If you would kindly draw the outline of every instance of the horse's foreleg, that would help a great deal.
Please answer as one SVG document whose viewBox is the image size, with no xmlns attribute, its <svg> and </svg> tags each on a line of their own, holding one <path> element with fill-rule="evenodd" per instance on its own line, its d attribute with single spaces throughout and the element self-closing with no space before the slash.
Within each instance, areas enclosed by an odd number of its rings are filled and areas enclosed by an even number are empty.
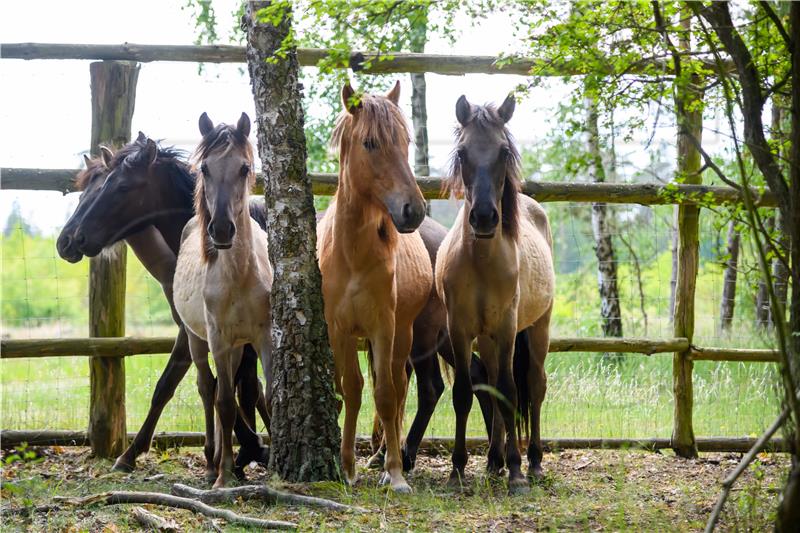
<svg viewBox="0 0 800 533">
<path fill-rule="evenodd" d="M 215 457 L 215 435 L 214 402 L 216 387 L 216 381 L 210 368 L 208 360 L 208 347 L 207 343 L 192 333 L 187 331 L 191 357 L 197 369 L 197 387 L 204 408 L 205 431 L 204 453 L 206 460 L 206 472 L 205 477 L 208 482 L 212 482 L 216 478 Z"/>
<path fill-rule="evenodd" d="M 344 403 L 345 415 L 340 452 L 343 472 L 347 482 L 351 484 L 355 483 L 356 479 L 355 441 L 357 417 L 360 410 L 363 385 L 363 377 L 359 366 L 356 338 L 337 332 L 331 332 L 331 343 L 334 356 L 337 383 Z"/>
<path fill-rule="evenodd" d="M 114 470 L 127 471 L 132 471 L 135 467 L 137 456 L 148 451 L 158 421 L 167 403 L 171 400 L 177 387 L 182 380 L 191 365 L 191 358 L 186 330 L 181 325 L 167 365 L 157 383 L 151 401 L 151 405 L 144 422 L 130 446 L 117 459 L 113 467 Z"/>
<path fill-rule="evenodd" d="M 244 346 L 241 364 L 236 371 L 235 381 L 239 400 L 239 407 L 234 425 L 234 431 L 241 446 L 235 462 L 234 473 L 239 480 L 244 479 L 244 467 L 254 461 L 266 466 L 268 462 L 268 447 L 264 446 L 260 438 L 256 432 L 255 411 L 261 390 L 260 384 L 258 379 L 257 364 L 258 355 L 251 344 Z"/>
<path fill-rule="evenodd" d="M 543 475 L 541 464 L 543 453 L 541 441 L 541 407 L 546 394 L 547 380 L 544 364 L 549 348 L 549 332 L 550 310 L 541 318 L 531 327 L 527 329 L 530 363 L 528 374 L 528 387 L 530 392 L 531 418 L 531 434 L 527 452 L 529 464 L 528 477 L 539 478 Z"/>
<path fill-rule="evenodd" d="M 396 427 L 398 439 L 402 439 L 404 414 L 406 398 L 408 387 L 409 373 L 407 368 L 413 339 L 413 327 L 411 323 L 407 325 L 396 325 L 395 332 L 395 337 L 393 342 L 392 367 L 392 378 L 395 390 L 397 406 L 396 423 Z M 402 465 L 402 454 L 400 456 Z"/>
<path fill-rule="evenodd" d="M 478 341 L 481 358 L 486 374 L 486 382 L 488 386 L 494 389 L 495 394 L 490 394 L 489 401 L 491 406 L 492 418 L 489 449 L 487 455 L 487 470 L 490 474 L 499 475 L 505 463 L 505 425 L 500 410 L 500 404 L 506 399 L 496 397 L 499 393 L 498 380 L 499 364 L 498 360 L 499 356 L 496 343 L 486 336 L 479 336 Z"/>
<path fill-rule="evenodd" d="M 382 481 L 391 485 L 392 489 L 399 492 L 407 492 L 411 490 L 403 477 L 398 428 L 398 409 L 401 399 L 402 390 L 397 390 L 393 377 L 394 341 L 394 317 L 387 317 L 377 322 L 383 329 L 374 333 L 371 339 L 374 352 L 373 364 L 375 376 L 375 381 L 373 394 L 376 410 L 380 416 L 384 431 L 386 446 L 386 457 L 384 465 L 385 473 Z M 404 361 L 400 361 L 396 366 L 405 379 Z"/>
<path fill-rule="evenodd" d="M 473 393 L 470 373 L 471 337 L 455 325 L 448 312 L 448 326 L 454 358 L 455 373 L 453 387 L 453 396 L 452 400 L 456 418 L 456 426 L 454 446 L 452 456 L 453 467 L 448 484 L 456 488 L 461 488 L 464 477 L 468 456 L 466 448 L 466 429 L 469 415 L 472 405 Z"/>
<path fill-rule="evenodd" d="M 417 394 L 418 402 L 417 411 L 402 448 L 404 471 L 409 471 L 414 468 L 419 445 L 430 422 L 431 417 L 444 390 L 444 384 L 437 358 L 439 332 L 429 331 L 432 328 L 416 327 L 410 356 L 417 379 Z M 441 343 L 449 345 L 449 338 L 444 338 Z"/>
<path fill-rule="evenodd" d="M 230 348 L 221 344 L 212 337 L 211 342 L 213 355 L 218 376 L 216 400 L 216 410 L 220 426 L 218 433 L 219 439 L 218 445 L 220 450 L 219 456 L 218 475 L 213 488 L 224 487 L 231 479 L 233 466 L 232 432 L 237 412 L 235 394 L 234 381 L 235 369 L 239 367 L 242 356 L 242 346 Z"/>
<path fill-rule="evenodd" d="M 529 491 L 527 479 L 521 474 L 521 457 L 517 441 L 515 417 L 517 412 L 517 392 L 512 369 L 514 345 L 516 334 L 516 312 L 506 320 L 505 327 L 494 335 L 498 357 L 498 368 L 497 389 L 502 398 L 499 402 L 499 410 L 502 417 L 506 432 L 506 462 L 509 472 L 509 493 L 523 493 Z"/>
</svg>

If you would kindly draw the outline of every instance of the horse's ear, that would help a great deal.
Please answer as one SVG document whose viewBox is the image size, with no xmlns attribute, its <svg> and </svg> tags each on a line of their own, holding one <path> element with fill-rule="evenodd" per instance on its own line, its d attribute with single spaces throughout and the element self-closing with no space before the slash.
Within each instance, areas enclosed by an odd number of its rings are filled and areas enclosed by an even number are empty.
<svg viewBox="0 0 800 533">
<path fill-rule="evenodd" d="M 355 92 L 349 82 L 343 86 L 341 94 L 343 106 L 351 115 L 361 106 L 353 104 L 353 99 Z"/>
<path fill-rule="evenodd" d="M 398 80 L 395 84 L 393 88 L 387 93 L 386 98 L 388 99 L 396 105 L 399 105 L 400 87 L 400 81 Z"/>
<path fill-rule="evenodd" d="M 139 131 L 138 134 L 136 141 L 136 142 L 141 143 L 145 143 L 147 139 L 147 136 L 141 131 Z"/>
<path fill-rule="evenodd" d="M 84 154 L 83 157 L 86 168 L 89 168 L 92 163 L 92 161 L 90 157 L 86 154 Z"/>
<path fill-rule="evenodd" d="M 462 126 L 466 126 L 472 118 L 473 112 L 473 106 L 469 103 L 463 94 L 458 100 L 456 104 L 456 116 L 458 121 Z"/>
<path fill-rule="evenodd" d="M 157 157 L 158 153 L 158 149 L 156 143 L 151 139 L 147 139 L 144 148 L 141 153 L 141 162 L 148 167 L 154 163 Z"/>
<path fill-rule="evenodd" d="M 202 136 L 204 137 L 210 133 L 214 129 L 214 125 L 209 117 L 206 112 L 203 112 L 199 119 L 199 129 Z"/>
<path fill-rule="evenodd" d="M 503 103 L 498 109 L 498 114 L 505 124 L 512 118 L 515 109 L 516 101 L 513 94 L 509 94 L 506 98 Z"/>
<path fill-rule="evenodd" d="M 111 150 L 104 145 L 100 147 L 101 158 L 106 168 L 110 168 L 113 158 L 113 154 Z"/>
<path fill-rule="evenodd" d="M 251 122 L 249 116 L 243 112 L 240 117 L 237 123 L 237 130 L 241 136 L 246 140 L 249 136 L 251 128 Z"/>
</svg>

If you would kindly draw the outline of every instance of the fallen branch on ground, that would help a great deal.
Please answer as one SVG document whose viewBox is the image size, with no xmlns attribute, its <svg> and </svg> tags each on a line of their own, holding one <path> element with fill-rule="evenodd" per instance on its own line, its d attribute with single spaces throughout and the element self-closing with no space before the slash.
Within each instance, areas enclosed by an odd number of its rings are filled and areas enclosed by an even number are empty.
<svg viewBox="0 0 800 533">
<path fill-rule="evenodd" d="M 744 455 L 734 471 L 722 482 L 723 489 L 713 510 L 709 518 L 705 529 L 705 533 L 709 533 L 713 532 L 715 528 L 723 507 L 735 482 L 747 468 L 770 439 L 782 426 L 788 417 L 789 413 L 789 409 L 787 406 L 773 423 L 757 440 L 749 451 Z"/>
<path fill-rule="evenodd" d="M 180 531 L 180 528 L 174 520 L 169 520 L 148 511 L 141 507 L 135 507 L 132 512 L 133 517 L 142 525 L 150 530 L 154 530 L 164 532 L 175 532 Z"/>
<path fill-rule="evenodd" d="M 230 510 L 216 508 L 196 500 L 162 493 L 148 492 L 113 491 L 82 497 L 53 497 L 54 501 L 61 503 L 79 506 L 98 504 L 108 505 L 121 504 L 150 504 L 189 510 L 206 516 L 225 519 L 229 524 L 238 524 L 246 526 L 273 529 L 296 529 L 297 525 L 291 522 L 266 520 L 239 515 Z"/>
<path fill-rule="evenodd" d="M 341 511 L 367 513 L 367 509 L 348 505 L 321 498 L 306 496 L 285 492 L 263 485 L 249 485 L 236 487 L 207 490 L 199 489 L 178 483 L 172 486 L 171 493 L 175 495 L 198 500 L 208 504 L 235 501 L 239 499 L 245 500 L 258 499 L 271 504 L 280 503 L 294 505 L 318 507 L 335 511 Z"/>
</svg>

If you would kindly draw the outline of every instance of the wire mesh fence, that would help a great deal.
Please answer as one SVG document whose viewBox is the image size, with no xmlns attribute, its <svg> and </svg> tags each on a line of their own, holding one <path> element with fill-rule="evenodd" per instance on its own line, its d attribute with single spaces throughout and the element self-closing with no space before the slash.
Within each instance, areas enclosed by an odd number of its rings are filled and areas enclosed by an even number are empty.
<svg viewBox="0 0 800 533">
<path fill-rule="evenodd" d="M 548 390 L 543 409 L 543 435 L 561 437 L 669 437 L 672 429 L 672 361 L 669 355 L 610 357 L 594 353 L 555 353 L 547 357 Z M 88 333 L 88 261 L 70 265 L 57 256 L 54 234 L 40 234 L 11 212 L 2 243 L 2 327 L 5 338 L 82 337 Z M 612 205 L 608 211 L 614 246 L 624 336 L 671 337 L 670 284 L 672 273 L 673 208 Z M 0 426 L 7 429 L 84 429 L 88 421 L 89 371 L 85 357 L 4 360 L 0 364 L 2 379 L 2 407 Z M 775 412 L 779 406 L 774 365 L 760 363 L 702 362 L 694 364 L 694 426 L 696 435 L 740 436 L 757 434 L 765 427 L 765 413 Z M 556 251 L 557 293 L 552 325 L 552 336 L 600 336 L 602 332 L 590 204 L 554 203 L 545 206 L 551 219 Z M 701 230 L 701 261 L 697 284 L 695 343 L 708 346 L 769 347 L 769 333 L 755 322 L 753 258 L 743 241 L 734 319 L 728 332 L 720 331 L 719 310 L 722 286 L 723 215 L 703 210 Z M 129 252 L 126 309 L 128 336 L 173 336 L 177 330 L 160 287 Z M 130 357 L 126 359 L 126 402 L 128 431 L 136 431 L 147 413 L 152 391 L 166 363 L 166 355 Z M 162 431 L 203 431 L 202 411 L 192 368 L 163 414 L 158 429 Z M 447 386 L 426 435 L 453 436 L 454 420 L 450 390 Z M 369 384 L 365 385 L 358 434 L 370 434 L 374 409 Z M 432 213 L 449 225 L 456 208 L 455 201 L 436 202 Z M 478 436 L 485 434 L 477 403 L 469 423 L 469 435 Z M 416 410 L 416 385 L 412 378 L 406 409 L 407 425 Z"/>
</svg>

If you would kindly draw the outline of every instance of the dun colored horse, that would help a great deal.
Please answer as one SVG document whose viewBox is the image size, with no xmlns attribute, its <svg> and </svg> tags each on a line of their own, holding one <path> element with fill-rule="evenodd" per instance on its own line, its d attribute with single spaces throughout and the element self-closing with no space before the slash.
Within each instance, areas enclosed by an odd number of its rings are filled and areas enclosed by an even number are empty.
<svg viewBox="0 0 800 533">
<path fill-rule="evenodd" d="M 249 215 L 249 193 L 255 181 L 252 148 L 248 140 L 251 122 L 244 112 L 235 127 L 224 124 L 215 126 L 204 112 L 198 121 L 203 138 L 195 153 L 200 169 L 195 191 L 195 215 L 184 228 L 174 281 L 175 307 L 188 330 L 192 359 L 201 371 L 199 375 L 208 376 L 208 352 L 204 341 L 208 341 L 217 371 L 216 396 L 216 461 L 219 471 L 213 487 L 222 487 L 229 482 L 233 466 L 232 432 L 236 416 L 234 377 L 242 359 L 244 345 L 251 344 L 258 349 L 270 388 L 271 348 L 271 324 L 270 297 L 273 275 L 268 253 L 267 235 Z M 205 391 L 204 398 L 214 391 L 215 382 L 207 380 L 199 384 Z M 206 403 L 207 418 L 210 405 Z"/>
<path fill-rule="evenodd" d="M 363 384 L 357 351 L 357 337 L 367 337 L 373 350 L 374 392 L 375 406 L 384 428 L 387 449 L 383 481 L 399 492 L 409 492 L 410 488 L 403 477 L 400 444 L 402 413 L 407 386 L 406 366 L 412 342 L 414 320 L 428 301 L 432 285 L 430 260 L 417 230 L 425 217 L 425 203 L 408 163 L 409 131 L 398 105 L 399 83 L 385 96 L 362 95 L 358 102 L 349 83 L 341 91 L 345 110 L 337 120 L 332 139 L 333 147 L 338 147 L 340 161 L 339 184 L 334 200 L 317 226 L 318 248 L 326 320 L 335 362 L 335 385 L 345 401 L 345 418 L 341 448 L 342 467 L 347 481 L 355 482 L 355 434 Z"/>
<path fill-rule="evenodd" d="M 502 398 L 493 400 L 495 406 L 490 447 L 490 470 L 493 457 L 502 457 L 501 447 L 505 436 L 505 460 L 509 470 L 509 489 L 512 493 L 529 491 L 527 481 L 522 474 L 515 422 L 515 411 L 526 425 L 528 415 L 534 430 L 528 447 L 529 476 L 541 476 L 540 410 L 546 387 L 544 364 L 549 345 L 549 324 L 554 295 L 555 278 L 553 269 L 551 232 L 546 214 L 537 202 L 519 193 L 520 181 L 519 154 L 505 125 L 513 115 L 515 101 L 510 95 L 500 107 L 471 105 L 463 95 L 457 102 L 456 113 L 459 124 L 450 188 L 464 193 L 465 202 L 438 253 L 436 265 L 436 287 L 447 308 L 449 333 L 455 357 L 453 401 L 457 419 L 451 484 L 460 485 L 466 463 L 465 431 L 472 400 L 472 387 L 469 370 L 470 350 L 473 340 L 477 337 L 482 361 L 486 367 L 490 386 L 495 387 Z M 518 352 L 514 358 L 515 338 L 523 330 L 525 334 L 517 343 Z"/>
<path fill-rule="evenodd" d="M 161 284 L 179 327 L 179 332 L 167 365 L 156 386 L 146 419 L 129 448 L 117 459 L 114 468 L 128 471 L 134 469 L 136 457 L 148 450 L 154 430 L 161 413 L 191 364 L 187 333 L 173 305 L 172 285 L 182 229 L 193 213 L 194 174 L 177 151 L 159 147 L 141 132 L 136 140 L 113 154 L 103 146 L 101 158 L 86 158 L 86 169 L 78 175 L 76 185 L 82 192 L 78 206 L 64 227 L 57 241 L 57 249 L 63 259 L 77 263 L 84 255 L 93 256 L 121 239 L 125 239 L 146 268 Z M 248 345 L 237 379 L 242 417 L 237 417 L 236 432 L 242 448 L 237 458 L 237 475 L 243 476 L 243 467 L 253 460 L 266 464 L 268 450 L 253 431 L 257 398 L 260 414 L 269 427 L 266 407 L 257 377 L 255 351 Z M 206 456 L 213 468 L 213 440 L 206 443 Z M 251 206 L 251 215 L 263 220 L 263 206 Z"/>
</svg>

